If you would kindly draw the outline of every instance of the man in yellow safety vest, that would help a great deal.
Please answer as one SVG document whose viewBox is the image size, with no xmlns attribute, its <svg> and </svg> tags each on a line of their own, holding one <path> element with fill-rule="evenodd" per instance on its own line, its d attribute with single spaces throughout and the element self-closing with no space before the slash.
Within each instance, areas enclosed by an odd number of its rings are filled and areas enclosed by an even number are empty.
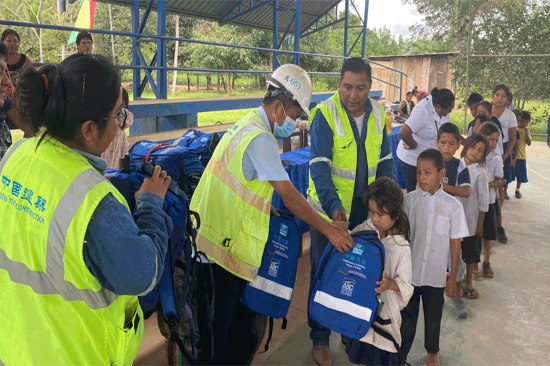
<svg viewBox="0 0 550 366">
<path fill-rule="evenodd" d="M 339 251 L 347 251 L 355 245 L 345 229 L 329 222 L 316 213 L 291 182 L 281 163 L 276 137 L 283 138 L 290 136 L 297 124 L 297 120 L 303 112 L 309 115 L 312 86 L 311 79 L 303 69 L 293 64 L 287 64 L 279 67 L 267 81 L 269 86 L 262 105 L 249 113 L 228 130 L 217 147 L 200 181 L 191 201 L 191 210 L 198 212 L 202 220 L 197 237 L 197 247 L 214 263 L 215 296 L 213 328 L 213 364 L 250 364 L 263 338 L 267 318 L 245 307 L 240 301 L 241 290 L 246 281 L 253 281 L 257 275 L 268 236 L 272 194 L 274 190 L 281 196 L 286 207 L 298 217 L 327 237 Z"/>
<path fill-rule="evenodd" d="M 344 62 L 341 72 L 339 92 L 317 106 L 311 111 L 310 126 L 311 139 L 310 172 L 308 195 L 308 201 L 315 210 L 326 219 L 336 222 L 349 223 L 350 230 L 365 220 L 368 213 L 361 200 L 369 184 L 379 177 L 385 176 L 393 179 L 393 163 L 386 130 L 384 109 L 379 102 L 369 97 L 372 82 L 370 65 L 360 58 L 350 58 Z M 323 366 L 332 364 L 329 343 L 330 330 L 322 326 L 310 318 L 308 322 L 311 328 L 310 337 L 313 344 L 313 355 L 316 362 Z M 330 239 L 312 227 L 310 252 L 311 268 L 310 295 L 314 284 L 313 278 L 320 258 Z"/>
</svg>

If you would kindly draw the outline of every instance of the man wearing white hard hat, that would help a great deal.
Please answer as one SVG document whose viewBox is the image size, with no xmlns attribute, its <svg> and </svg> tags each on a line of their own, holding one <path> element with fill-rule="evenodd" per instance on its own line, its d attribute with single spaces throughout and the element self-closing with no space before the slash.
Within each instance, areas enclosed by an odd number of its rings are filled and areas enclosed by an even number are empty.
<svg viewBox="0 0 550 366">
<path fill-rule="evenodd" d="M 393 163 L 385 123 L 385 111 L 379 102 L 369 97 L 372 81 L 370 66 L 360 58 L 350 58 L 345 61 L 341 70 L 339 92 L 314 108 L 311 112 L 310 124 L 311 144 L 308 201 L 315 210 L 326 219 L 347 224 L 350 230 L 367 219 L 367 209 L 362 202 L 362 198 L 369 184 L 379 177 L 388 177 L 393 179 Z M 316 362 L 322 366 L 332 365 L 332 359 L 329 347 L 329 338 L 331 331 L 309 318 L 308 323 L 311 329 L 310 335 L 313 345 L 313 355 Z M 314 277 L 318 262 L 328 243 L 332 241 L 316 229 L 312 227 L 310 252 L 311 266 L 310 295 L 314 284 Z"/>
<path fill-rule="evenodd" d="M 249 113 L 228 130 L 218 145 L 197 187 L 192 199 L 190 209 L 199 213 L 201 223 L 196 240 L 198 250 L 204 252 L 213 263 L 215 294 L 213 329 L 213 364 L 250 364 L 263 338 L 267 321 L 267 317 L 245 307 L 240 301 L 241 291 L 246 281 L 253 281 L 257 275 L 263 252 L 268 236 L 272 196 L 274 189 L 281 197 L 286 207 L 302 220 L 322 233 L 341 251 L 346 251 L 354 247 L 354 242 L 345 229 L 329 222 L 316 213 L 298 190 L 294 187 L 281 163 L 276 137 L 283 138 L 290 136 L 297 124 L 296 119 L 304 112 L 309 115 L 309 106 L 312 90 L 311 79 L 304 70 L 292 63 L 279 67 L 267 81 L 269 86 L 262 105 Z"/>
</svg>

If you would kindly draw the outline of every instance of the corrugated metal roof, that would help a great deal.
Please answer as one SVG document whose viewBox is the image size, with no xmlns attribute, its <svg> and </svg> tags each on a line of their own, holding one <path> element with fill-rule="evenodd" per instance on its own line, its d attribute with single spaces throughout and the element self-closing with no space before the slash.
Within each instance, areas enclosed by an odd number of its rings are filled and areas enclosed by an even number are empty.
<svg viewBox="0 0 550 366">
<path fill-rule="evenodd" d="M 240 2 L 239 0 L 163 0 L 167 2 L 167 11 L 173 13 L 182 14 L 217 20 L 224 14 L 234 5 Z M 302 0 L 301 4 L 300 21 L 300 30 L 303 31 L 310 25 L 339 3 L 342 0 Z M 236 19 L 233 23 L 255 27 L 259 28 L 272 29 L 273 25 L 273 10 L 271 4 L 267 4 Z M 278 15 L 279 23 L 279 30 L 284 31 L 293 15 L 295 10 L 280 10 Z M 279 0 L 279 8 L 289 8 L 295 6 L 295 0 Z M 127 5 L 131 5 L 131 0 L 100 0 L 98 1 L 116 4 Z M 146 7 L 150 0 L 140 0 L 140 7 Z M 290 28 L 290 32 L 294 32 L 294 21 Z M 156 10 L 156 4 L 152 6 Z M 249 4 L 248 0 L 243 1 Z"/>
</svg>

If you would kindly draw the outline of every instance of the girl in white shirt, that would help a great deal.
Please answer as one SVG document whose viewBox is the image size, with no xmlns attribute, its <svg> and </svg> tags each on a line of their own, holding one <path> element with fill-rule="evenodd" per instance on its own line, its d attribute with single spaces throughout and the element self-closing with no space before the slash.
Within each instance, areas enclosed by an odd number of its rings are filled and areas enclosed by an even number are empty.
<svg viewBox="0 0 550 366">
<path fill-rule="evenodd" d="M 463 296 L 467 298 L 474 299 L 479 296 L 478 291 L 472 286 L 472 277 L 474 265 L 480 262 L 480 257 L 481 245 L 478 246 L 483 235 L 483 226 L 485 215 L 489 208 L 489 179 L 488 174 L 484 166 L 486 157 L 489 152 L 489 145 L 484 136 L 478 134 L 474 134 L 465 141 L 464 147 L 461 153 L 462 160 L 468 168 L 470 176 L 471 190 L 469 198 L 460 198 L 464 208 L 469 233 L 468 237 L 463 238 L 462 245 L 462 257 L 466 265 L 466 272 L 465 285 L 463 291 Z"/>
<path fill-rule="evenodd" d="M 379 178 L 370 185 L 363 198 L 363 204 L 367 206 L 371 218 L 355 228 L 352 233 L 368 230 L 376 230 L 385 248 L 385 268 L 382 281 L 377 282 L 380 286 L 374 290 L 380 294 L 380 300 L 384 302 L 380 315 L 382 319 L 392 321 L 384 326 L 375 321 L 373 326 L 361 340 L 349 340 L 346 349 L 350 362 L 365 365 L 399 365 L 404 364 L 404 360 L 400 360 L 395 344 L 400 345 L 401 341 L 400 327 L 401 323 L 401 316 L 400 312 L 407 304 L 414 291 L 411 281 L 412 274 L 411 261 L 411 254 L 409 244 L 409 235 L 410 231 L 408 219 L 403 209 L 403 195 L 399 185 L 387 178 Z M 375 327 L 394 337 L 392 341 L 375 332 Z"/>
<path fill-rule="evenodd" d="M 486 157 L 486 166 L 489 178 L 489 210 L 485 216 L 483 228 L 483 236 L 484 258 L 482 266 L 483 277 L 494 278 L 494 272 L 491 267 L 490 260 L 492 241 L 497 239 L 497 225 L 495 205 L 496 204 L 496 190 L 503 185 L 503 177 L 504 177 L 502 156 L 495 152 L 500 134 L 498 126 L 492 122 L 485 122 L 482 126 L 480 132 L 488 141 L 490 153 Z"/>
</svg>

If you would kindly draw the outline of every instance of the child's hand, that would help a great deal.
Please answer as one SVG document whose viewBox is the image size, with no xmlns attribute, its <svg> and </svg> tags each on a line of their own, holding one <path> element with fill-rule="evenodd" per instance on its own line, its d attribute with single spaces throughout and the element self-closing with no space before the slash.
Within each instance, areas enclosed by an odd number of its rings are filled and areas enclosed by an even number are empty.
<svg viewBox="0 0 550 366">
<path fill-rule="evenodd" d="M 398 286 L 397 285 L 395 281 L 386 277 L 386 274 L 384 270 L 382 279 L 383 280 L 375 282 L 380 286 L 374 290 L 379 294 L 384 291 L 394 289 Z"/>
<path fill-rule="evenodd" d="M 457 294 L 456 283 L 455 279 L 454 279 L 449 276 L 447 276 L 446 285 L 446 295 L 454 299 L 458 299 Z"/>
<path fill-rule="evenodd" d="M 476 228 L 476 236 L 478 237 L 482 237 L 483 235 L 483 225 L 478 225 Z"/>
</svg>

